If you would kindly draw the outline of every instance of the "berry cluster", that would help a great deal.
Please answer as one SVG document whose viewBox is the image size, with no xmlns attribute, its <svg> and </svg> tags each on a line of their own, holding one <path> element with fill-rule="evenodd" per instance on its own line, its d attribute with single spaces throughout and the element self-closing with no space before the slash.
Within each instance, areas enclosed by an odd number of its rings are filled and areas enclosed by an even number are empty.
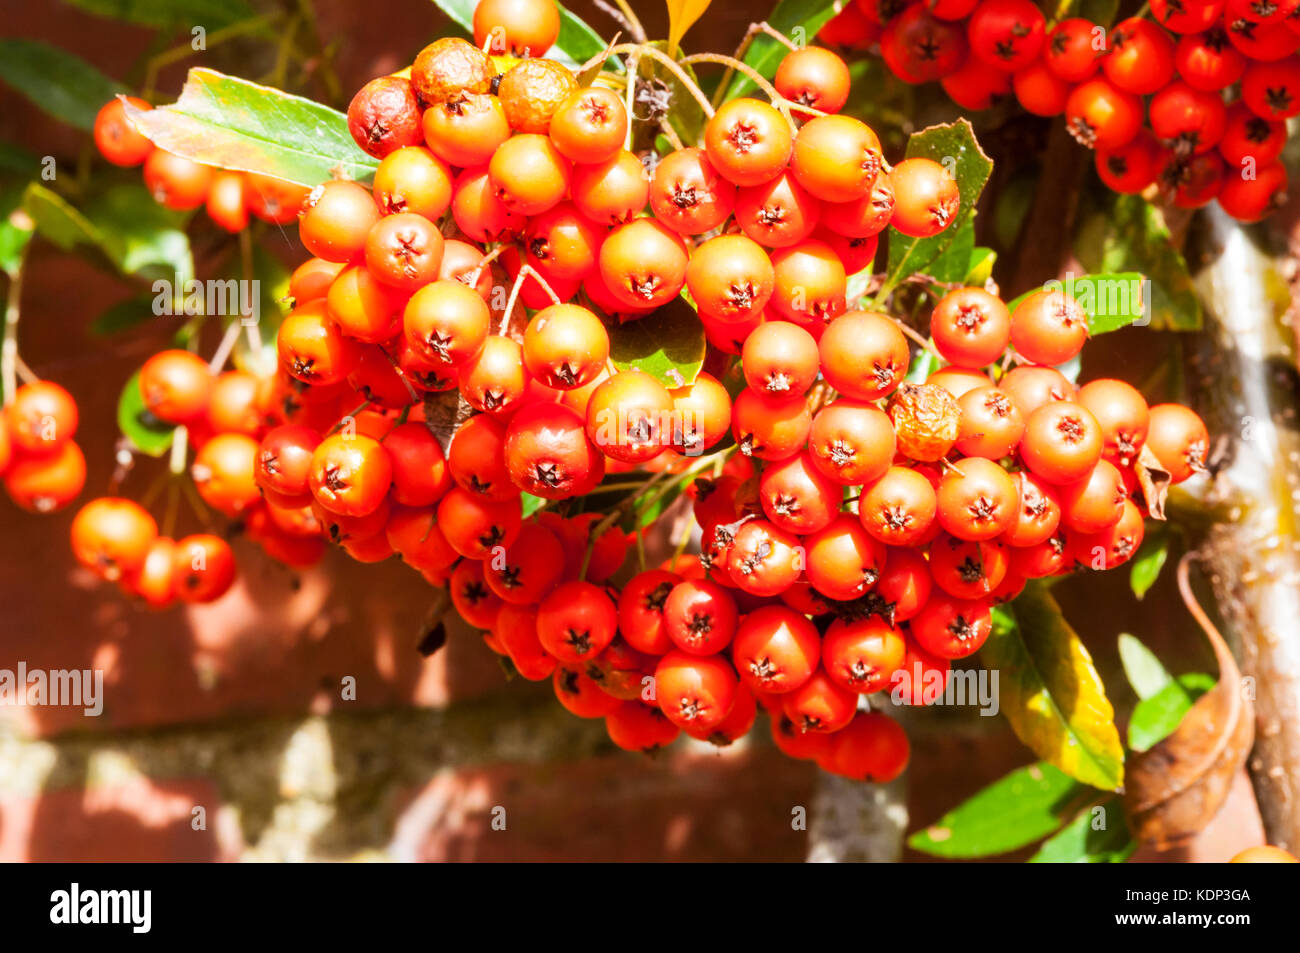
<svg viewBox="0 0 1300 953">
<path fill-rule="evenodd" d="M 1095 150 L 1096 172 L 1111 189 L 1124 193 L 1145 192 L 1155 186 L 1181 208 L 1200 208 L 1215 199 L 1228 214 L 1241 221 L 1256 222 L 1284 202 L 1287 176 L 1279 157 L 1287 139 L 1285 120 L 1300 112 L 1300 2 L 1286 0 L 1151 0 L 1149 15 L 1126 18 L 1108 30 L 1081 17 L 1050 22 L 1032 0 L 858 0 L 822 29 L 822 40 L 860 49 L 878 42 L 882 58 L 893 73 L 908 83 L 939 81 L 951 99 L 966 110 L 987 110 L 996 98 L 1012 92 L 1025 111 L 1045 117 L 1064 115 L 1070 133 L 1083 145 Z"/>
<path fill-rule="evenodd" d="M 80 494 L 86 480 L 86 462 L 79 445 L 73 440 L 80 420 L 77 405 L 66 389 L 52 382 L 34 380 L 17 389 L 12 401 L 5 406 L 0 424 L 0 472 L 6 492 L 16 505 L 36 513 L 50 513 L 67 505 Z"/>
<path fill-rule="evenodd" d="M 215 169 L 156 147 L 127 120 L 121 99 L 114 99 L 103 106 L 97 114 L 93 128 L 94 141 L 101 155 L 112 164 L 123 167 L 143 166 L 143 181 L 155 200 L 169 209 L 187 211 L 204 207 L 210 219 L 231 234 L 245 230 L 252 215 L 265 222 L 284 225 L 294 221 L 309 190 L 293 183 L 258 173 Z M 135 97 L 126 97 L 135 108 L 149 110 L 152 104 Z"/>
<path fill-rule="evenodd" d="M 153 416 L 184 427 L 196 454 L 190 471 L 206 504 L 239 522 L 274 557 L 295 566 L 314 562 L 328 539 L 364 563 L 397 556 L 447 593 L 458 613 L 526 679 L 552 679 L 559 701 L 580 717 L 603 718 L 615 745 L 648 752 L 684 733 L 724 745 L 749 731 L 761 703 L 780 749 L 848 777 L 887 781 L 904 770 L 909 744 L 900 726 L 859 698 L 889 687 L 909 703 L 929 703 L 953 660 L 972 655 L 990 634 L 992 605 L 1016 595 L 1028 579 L 1122 564 L 1141 542 L 1145 504 L 1137 486 L 1144 448 L 1179 482 L 1203 467 L 1208 437 L 1197 416 L 1176 404 L 1151 407 L 1127 383 L 1101 379 L 1078 389 L 1053 367 L 1074 358 L 1088 338 L 1087 313 L 1062 291 L 1034 293 L 1012 309 L 982 288 L 955 289 L 934 306 L 928 343 L 947 364 L 919 384 L 905 381 L 912 357 L 903 326 L 889 315 L 850 308 L 847 277 L 869 268 L 881 230 L 931 237 L 953 222 L 961 202 L 956 182 L 940 164 L 916 157 L 889 167 L 869 126 L 836 113 L 848 98 L 848 67 L 827 49 L 793 49 L 778 68 L 770 102 L 733 98 L 710 116 L 699 144 L 644 158 L 631 152 L 624 99 L 602 84 L 582 87 L 564 65 L 541 58 L 559 31 L 550 0 L 488 0 L 475 11 L 475 42 L 443 38 L 422 50 L 409 72 L 368 82 L 347 111 L 353 138 L 380 161 L 372 187 L 336 180 L 313 189 L 300 210 L 299 236 L 312 257 L 293 273 L 274 377 L 218 371 L 186 350 L 155 354 L 140 372 L 140 398 Z M 214 536 L 168 541 L 136 503 L 101 498 L 79 513 L 72 535 L 79 560 L 155 604 L 220 596 L 235 575 L 228 547 Z M 700 551 L 632 574 L 622 568 L 632 541 L 613 512 L 572 515 L 564 501 L 609 490 L 607 474 L 638 472 L 635 513 L 685 485 L 701 535 Z M 678 386 L 610 361 L 610 331 L 687 295 L 711 344 L 708 372 Z M 525 516 L 522 493 L 545 505 Z"/>
</svg>

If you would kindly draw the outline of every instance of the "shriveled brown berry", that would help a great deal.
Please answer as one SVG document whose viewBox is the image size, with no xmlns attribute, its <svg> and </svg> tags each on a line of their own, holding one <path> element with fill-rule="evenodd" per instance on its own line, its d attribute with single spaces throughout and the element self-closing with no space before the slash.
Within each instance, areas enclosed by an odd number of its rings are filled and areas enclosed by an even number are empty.
<svg viewBox="0 0 1300 953">
<path fill-rule="evenodd" d="M 448 101 L 463 93 L 486 93 L 490 91 L 492 80 L 496 72 L 489 56 L 466 41 L 458 38 L 442 38 L 424 48 L 417 56 L 411 68 L 411 85 L 420 102 L 427 107 Z"/>
<path fill-rule="evenodd" d="M 898 451 L 913 460 L 930 462 L 942 459 L 958 438 L 961 413 L 957 400 L 943 387 L 932 384 L 903 384 L 891 398 L 887 410 L 896 432 Z"/>
<path fill-rule="evenodd" d="M 544 59 L 525 59 L 511 67 L 501 78 L 497 93 L 510 126 L 516 132 L 546 134 L 553 116 L 566 99 L 579 88 L 576 80 L 568 69 L 558 62 Z"/>
</svg>

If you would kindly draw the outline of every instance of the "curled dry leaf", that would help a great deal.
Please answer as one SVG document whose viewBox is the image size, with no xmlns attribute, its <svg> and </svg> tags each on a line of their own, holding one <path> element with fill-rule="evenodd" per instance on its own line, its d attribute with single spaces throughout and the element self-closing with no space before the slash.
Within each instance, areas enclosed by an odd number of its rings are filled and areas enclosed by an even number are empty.
<svg viewBox="0 0 1300 953">
<path fill-rule="evenodd" d="M 1165 505 L 1171 483 L 1171 476 L 1148 446 L 1144 445 L 1134 466 L 1135 472 L 1145 500 L 1150 517 L 1157 520 L 1165 520 Z"/>
<path fill-rule="evenodd" d="M 1178 564 L 1178 582 L 1185 601 L 1210 640 L 1220 668 L 1217 685 L 1198 699 L 1174 732 L 1146 752 L 1132 755 L 1128 764 L 1124 802 L 1131 829 L 1138 840 L 1162 850 L 1181 845 L 1203 829 L 1222 807 L 1235 776 L 1245 761 L 1254 740 L 1254 712 L 1252 702 L 1244 695 L 1240 671 L 1224 640 L 1194 600 L 1188 580 L 1189 553 Z"/>
</svg>

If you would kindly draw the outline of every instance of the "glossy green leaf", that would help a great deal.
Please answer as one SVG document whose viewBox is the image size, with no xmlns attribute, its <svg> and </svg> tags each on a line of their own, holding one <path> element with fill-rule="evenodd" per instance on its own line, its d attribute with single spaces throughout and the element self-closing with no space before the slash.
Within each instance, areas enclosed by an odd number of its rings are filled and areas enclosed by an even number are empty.
<svg viewBox="0 0 1300 953">
<path fill-rule="evenodd" d="M 635 368 L 651 375 L 670 389 L 693 383 L 700 370 L 705 355 L 706 341 L 703 329 L 698 317 L 684 300 L 677 300 L 645 317 L 632 320 L 610 330 L 610 358 L 619 370 Z"/>
<path fill-rule="evenodd" d="M 926 272 L 938 281 L 946 283 L 963 282 L 971 267 L 971 262 L 975 249 L 975 234 L 973 220 L 968 218 L 961 224 L 948 247 L 932 262 Z M 935 289 L 940 296 L 944 289 Z"/>
<path fill-rule="evenodd" d="M 1002 854 L 1025 847 L 1059 829 L 1064 821 L 1092 797 L 1093 791 L 1044 761 L 1015 770 L 987 786 L 926 828 L 913 834 L 908 841 L 909 847 L 933 856 L 949 858 L 974 858 Z"/>
<path fill-rule="evenodd" d="M 86 216 L 56 193 L 39 183 L 30 183 L 23 196 L 23 208 L 31 217 L 39 234 L 62 250 L 69 251 L 81 244 L 89 244 L 102 248 L 107 239 Z"/>
<path fill-rule="evenodd" d="M 580 18 L 558 3 L 561 21 L 560 31 L 555 44 L 546 54 L 547 58 L 555 60 L 573 68 L 602 52 L 608 46 L 601 36 Z M 479 0 L 433 0 L 436 6 L 469 35 L 473 36 L 473 12 Z"/>
<path fill-rule="evenodd" d="M 811 44 L 822 26 L 833 17 L 835 10 L 834 0 L 780 0 L 766 18 L 766 22 L 800 46 Z M 742 61 L 769 80 L 773 77 L 780 62 L 789 51 L 785 45 L 765 34 L 756 34 Z M 754 93 L 756 86 L 748 77 L 737 74 L 731 80 L 725 100 Z"/>
<path fill-rule="evenodd" d="M 62 0 L 70 5 L 97 15 L 140 25 L 163 28 L 182 27 L 188 29 L 201 25 L 209 33 L 253 16 L 253 11 L 244 0 Z"/>
<path fill-rule="evenodd" d="M 1147 536 L 1132 562 L 1130 570 L 1130 586 L 1136 597 L 1141 600 L 1155 583 L 1168 558 L 1169 542 L 1168 533 L 1155 533 Z"/>
<path fill-rule="evenodd" d="M 1127 679 L 1139 699 L 1150 698 L 1172 683 L 1172 677 L 1151 650 L 1137 638 L 1126 632 L 1118 637 L 1118 652 Z"/>
<path fill-rule="evenodd" d="M 1121 863 L 1127 860 L 1136 849 L 1137 845 L 1128 829 L 1120 796 L 1112 796 L 1078 815 L 1057 834 L 1045 842 L 1029 863 Z"/>
<path fill-rule="evenodd" d="M 953 123 L 930 127 L 909 137 L 905 156 L 929 158 L 943 165 L 956 179 L 960 195 L 960 208 L 952 223 L 938 235 L 923 239 L 906 236 L 891 226 L 888 230 L 888 273 L 882 294 L 891 290 L 911 274 L 925 273 L 947 248 L 955 242 L 968 221 L 973 217 L 976 204 L 992 170 L 992 162 L 982 150 L 968 121 L 961 119 Z"/>
<path fill-rule="evenodd" d="M 97 111 L 125 87 L 108 78 L 79 57 L 55 46 L 34 40 L 4 37 L 0 42 L 0 79 L 22 94 L 49 115 L 88 132 L 92 128 Z"/>
<path fill-rule="evenodd" d="M 41 162 L 36 156 L 25 149 L 9 142 L 0 141 L 0 171 L 6 178 L 12 177 L 24 180 L 35 178 L 41 172 Z"/>
<path fill-rule="evenodd" d="M 1084 220 L 1075 237 L 1075 251 L 1083 265 L 1091 272 L 1138 272 L 1151 278 L 1150 327 L 1159 330 L 1199 330 L 1202 323 L 1202 306 L 1193 288 L 1187 262 L 1177 247 L 1160 209 L 1136 195 L 1115 195 L 1108 192 Z"/>
<path fill-rule="evenodd" d="M 155 297 L 152 293 L 142 293 L 128 298 L 110 307 L 100 314 L 90 325 L 88 329 L 93 336 L 107 336 L 121 332 L 144 323 L 156 316 L 153 309 Z"/>
<path fill-rule="evenodd" d="M 992 249 L 980 246 L 973 249 L 966 275 L 962 279 L 965 285 L 975 287 L 982 287 L 992 277 L 992 270 L 997 260 L 997 253 Z"/>
<path fill-rule="evenodd" d="M 1123 782 L 1123 750 L 1115 723 L 1113 709 L 1089 653 L 1063 617 L 1055 601 L 1042 583 L 1031 583 L 1012 605 L 995 608 L 993 632 L 979 653 L 986 669 L 998 671 L 1001 709 L 1018 737 L 1038 755 L 1078 781 L 1106 790 L 1118 790 Z"/>
<path fill-rule="evenodd" d="M 117 421 L 119 429 L 137 450 L 149 456 L 160 457 L 170 448 L 176 428 L 157 419 L 145 408 L 139 385 L 139 372 L 137 371 L 127 381 L 120 395 L 117 410 Z"/>
<path fill-rule="evenodd" d="M 1156 693 L 1141 700 L 1135 707 L 1129 722 L 1127 734 L 1129 749 L 1138 752 L 1147 751 L 1174 731 L 1186 713 L 1200 696 L 1215 686 L 1215 677 L 1201 673 L 1188 673 L 1178 676 Z"/>
<path fill-rule="evenodd" d="M 142 184 L 123 184 L 111 188 L 90 200 L 85 207 L 86 216 L 105 239 L 104 248 L 122 273 L 158 277 L 182 283 L 194 277 L 194 265 L 188 236 L 185 230 L 187 214 L 170 210 L 157 203 Z"/>
<path fill-rule="evenodd" d="M 548 500 L 525 493 L 521 493 L 521 507 L 522 515 L 525 519 L 545 506 Z"/>
<path fill-rule="evenodd" d="M 340 177 L 368 182 L 379 162 L 361 150 L 352 139 L 344 114 L 308 99 L 201 67 L 190 70 L 178 102 L 149 111 L 126 106 L 127 115 L 140 131 L 158 146 L 201 163 L 229 169 L 259 172 L 310 187 Z"/>
</svg>

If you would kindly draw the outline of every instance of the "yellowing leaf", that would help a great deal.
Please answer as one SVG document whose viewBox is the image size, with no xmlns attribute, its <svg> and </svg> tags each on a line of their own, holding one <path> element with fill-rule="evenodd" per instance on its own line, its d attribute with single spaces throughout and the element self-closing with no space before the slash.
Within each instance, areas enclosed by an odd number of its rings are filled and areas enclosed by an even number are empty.
<svg viewBox="0 0 1300 953">
<path fill-rule="evenodd" d="M 1105 790 L 1119 790 L 1124 778 L 1124 755 L 1112 708 L 1088 651 L 1062 616 L 1059 607 L 1041 584 L 1033 584 L 1014 602 L 1014 612 L 1004 607 L 995 611 L 994 631 L 980 653 L 986 669 L 998 671 L 1001 708 L 1019 739 L 1041 757 L 1075 779 Z"/>
<path fill-rule="evenodd" d="M 689 28 L 700 18 L 710 5 L 710 0 L 667 0 L 670 21 L 668 37 L 668 55 L 675 57 L 681 40 Z"/>
</svg>

